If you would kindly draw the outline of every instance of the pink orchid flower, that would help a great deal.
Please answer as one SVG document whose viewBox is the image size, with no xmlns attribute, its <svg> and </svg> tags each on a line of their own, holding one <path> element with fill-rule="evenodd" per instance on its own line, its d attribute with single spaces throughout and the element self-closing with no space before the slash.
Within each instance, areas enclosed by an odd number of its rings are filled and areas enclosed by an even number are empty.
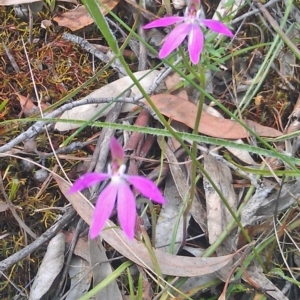
<svg viewBox="0 0 300 300">
<path fill-rule="evenodd" d="M 98 197 L 93 217 L 90 233 L 90 237 L 94 238 L 101 232 L 110 216 L 114 207 L 116 200 L 117 202 L 117 209 L 119 221 L 123 230 L 129 239 L 133 239 L 136 217 L 136 208 L 135 197 L 130 187 L 130 184 L 143 195 L 151 200 L 160 204 L 164 204 L 166 201 L 157 187 L 152 181 L 142 176 L 133 176 L 125 174 L 126 167 L 123 163 L 124 159 L 124 150 L 115 138 L 112 138 L 110 144 L 112 160 L 107 173 L 87 173 L 75 181 L 68 193 L 75 193 L 105 180 L 110 179 L 110 183 L 105 187 Z"/>
<path fill-rule="evenodd" d="M 184 41 L 184 40 L 188 35 L 188 49 L 191 60 L 193 64 L 197 64 L 199 61 L 200 55 L 202 51 L 204 43 L 204 36 L 202 31 L 202 27 L 207 27 L 211 30 L 218 33 L 231 37 L 233 36 L 232 32 L 221 22 L 219 21 L 207 19 L 202 19 L 200 16 L 200 0 L 190 0 L 190 4 L 188 8 L 187 8 L 183 17 L 177 16 L 166 17 L 158 19 L 142 27 L 145 29 L 148 29 L 158 27 L 164 27 L 169 26 L 173 24 L 179 24 L 169 34 L 166 38 L 164 43 L 159 53 L 159 58 L 165 58 Z"/>
</svg>

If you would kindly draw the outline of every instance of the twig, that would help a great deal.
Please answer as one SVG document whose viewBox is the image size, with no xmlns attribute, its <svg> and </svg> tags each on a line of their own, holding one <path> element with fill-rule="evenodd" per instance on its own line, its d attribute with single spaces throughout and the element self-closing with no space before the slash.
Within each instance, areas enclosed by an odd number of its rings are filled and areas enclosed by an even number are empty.
<svg viewBox="0 0 300 300">
<path fill-rule="evenodd" d="M 138 42 L 132 37 L 133 38 L 129 39 L 128 43 L 130 47 L 134 53 L 136 57 L 139 57 L 139 49 Z M 123 37 L 124 38 L 126 39 L 128 35 L 125 33 L 119 25 L 109 18 L 106 17 L 106 21 L 110 24 L 114 26 L 120 33 Z M 124 51 L 126 51 L 125 49 Z"/>
<path fill-rule="evenodd" d="M 224 164 L 233 170 L 237 172 L 241 175 L 247 178 L 248 178 L 252 185 L 256 187 L 257 189 L 261 189 L 262 187 L 255 175 L 246 172 L 241 169 L 233 164 L 229 162 L 222 156 L 206 148 L 199 145 L 196 147 L 201 150 L 204 153 L 213 157 L 219 162 L 223 163 Z"/>
<path fill-rule="evenodd" d="M 283 41 L 295 55 L 299 60 L 300 58 L 300 51 L 297 47 L 282 30 L 278 24 L 273 18 L 266 8 L 258 1 L 260 0 L 254 0 L 255 3 L 259 8 L 265 17 L 276 32 L 281 38 Z"/>
<path fill-rule="evenodd" d="M 59 149 L 55 151 L 56 155 L 69 153 L 74 151 L 79 150 L 96 141 L 94 139 L 83 142 L 78 142 L 80 141 L 73 142 L 67 146 Z M 52 152 L 47 153 L 45 152 L 40 152 L 38 151 L 37 153 L 41 161 L 53 156 L 55 154 Z"/>
<path fill-rule="evenodd" d="M 149 89 L 149 93 L 150 95 L 154 93 L 154 92 L 159 93 L 159 88 L 161 84 L 173 71 L 174 70 L 170 67 L 162 70 L 157 76 L 154 81 L 152 85 Z M 175 61 L 173 65 L 176 66 L 182 61 L 182 59 L 181 57 Z"/>
<path fill-rule="evenodd" d="M 15 253 L 6 259 L 2 260 L 0 263 L 0 272 L 3 272 L 8 269 L 21 260 L 25 258 L 33 252 L 35 251 L 45 243 L 55 236 L 75 215 L 76 213 L 74 209 L 68 209 L 68 210 L 63 216 L 60 220 L 58 220 L 56 224 L 55 224 L 34 241 L 30 244 L 21 250 Z"/>
<path fill-rule="evenodd" d="M 6 45 L 3 42 L 2 45 L 10 62 L 16 73 L 19 73 L 20 71 L 20 69 L 13 56 L 10 52 Z"/>
<path fill-rule="evenodd" d="M 60 278 L 60 281 L 56 289 L 55 295 L 53 299 L 57 299 L 57 300 L 61 299 L 63 292 L 63 288 L 66 282 L 67 277 L 71 260 L 72 259 L 75 248 L 77 242 L 83 226 L 85 221 L 82 219 L 80 219 L 77 224 L 76 229 L 74 233 L 73 237 L 68 250 L 67 258 L 64 264 L 65 266 L 62 274 Z"/>
<path fill-rule="evenodd" d="M 232 25 L 244 20 L 247 18 L 260 12 L 260 9 L 254 9 L 236 18 L 230 22 L 229 21 L 229 25 Z M 272 0 L 263 5 L 265 8 L 271 6 L 280 0 Z"/>
<path fill-rule="evenodd" d="M 24 132 L 18 136 L 1 147 L 0 148 L 0 153 L 4 153 L 10 150 L 15 146 L 28 139 L 32 138 L 36 135 L 44 131 L 44 126 L 50 123 L 49 119 L 44 121 L 39 121 L 30 127 Z M 46 115 L 45 114 L 45 118 L 50 119 L 56 118 L 64 112 L 73 108 L 76 107 L 88 104 L 107 103 L 115 100 L 115 98 L 111 97 L 109 98 L 92 98 L 84 99 L 70 103 L 64 105 L 52 112 Z M 139 101 L 143 98 L 143 96 L 139 96 L 134 98 L 133 97 L 129 98 L 120 98 L 114 102 L 130 103 L 144 107 L 143 103 Z"/>
<path fill-rule="evenodd" d="M 95 47 L 86 40 L 78 36 L 68 33 L 63 33 L 62 38 L 77 44 L 85 50 L 95 56 L 102 61 L 108 64 L 111 60 L 109 56 L 96 49 Z M 111 64 L 112 68 L 123 75 L 127 75 L 126 71 L 120 63 L 118 63 L 118 59 L 114 59 L 117 61 Z"/>
</svg>

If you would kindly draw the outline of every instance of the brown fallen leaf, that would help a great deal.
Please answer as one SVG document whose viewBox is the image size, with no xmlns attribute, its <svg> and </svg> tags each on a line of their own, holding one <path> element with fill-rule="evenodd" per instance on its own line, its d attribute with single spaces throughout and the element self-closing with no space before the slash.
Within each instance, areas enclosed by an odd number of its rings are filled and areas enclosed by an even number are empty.
<svg viewBox="0 0 300 300">
<path fill-rule="evenodd" d="M 18 93 L 13 93 L 17 95 L 22 109 L 20 113 L 19 114 L 20 118 L 23 113 L 24 113 L 24 116 L 27 117 L 31 116 L 37 113 L 40 111 L 38 106 L 34 104 L 32 100 L 28 97 L 26 97 Z M 47 107 L 49 106 L 45 103 L 41 103 L 41 106 L 42 110 L 49 108 Z"/>
<path fill-rule="evenodd" d="M 188 257 L 173 255 L 157 249 L 153 249 L 153 251 L 162 273 L 167 275 L 189 277 L 198 276 L 212 273 L 220 269 L 230 262 L 235 253 L 226 256 L 205 258 L 201 257 Z M 113 222 L 107 221 L 107 226 L 101 233 L 101 237 L 118 252 L 137 264 L 154 272 L 155 268 L 149 253 L 145 245 L 135 239 L 129 240 L 124 234 L 122 230 L 117 228 Z M 69 183 L 57 176 L 53 176 L 63 194 L 70 202 L 79 215 L 84 219 L 87 224 L 91 224 L 94 207 L 92 205 L 82 194 L 78 193 L 71 195 L 67 193 L 70 187 Z"/>
<path fill-rule="evenodd" d="M 172 119 L 186 124 L 188 127 L 193 128 L 197 112 L 197 106 L 180 98 L 180 97 L 168 94 L 158 94 L 151 97 L 151 99 L 162 114 Z M 249 135 L 243 126 L 233 120 L 218 118 L 209 114 L 204 111 L 202 111 L 200 123 L 198 130 L 201 133 L 212 137 L 228 139 L 239 139 L 248 137 Z M 250 120 L 244 120 L 245 123 L 260 136 L 269 137 L 277 137 L 283 135 L 279 130 L 264 126 Z"/>
<path fill-rule="evenodd" d="M 22 95 L 18 93 L 15 94 L 18 96 L 19 100 L 22 110 L 19 115 L 21 116 L 24 112 L 24 116 L 27 117 L 31 116 L 37 113 L 38 113 L 39 109 L 38 108 L 29 98 Z"/>
<path fill-rule="evenodd" d="M 72 10 L 70 10 L 53 18 L 54 21 L 58 23 L 59 26 L 66 27 L 72 30 L 73 31 L 79 30 L 85 27 L 94 23 L 94 20 L 87 11 L 85 7 L 81 5 Z M 102 3 L 111 10 L 118 4 L 119 0 L 102 0 L 101 3 Z M 106 15 L 107 11 L 101 7 L 100 7 L 103 14 Z"/>
</svg>

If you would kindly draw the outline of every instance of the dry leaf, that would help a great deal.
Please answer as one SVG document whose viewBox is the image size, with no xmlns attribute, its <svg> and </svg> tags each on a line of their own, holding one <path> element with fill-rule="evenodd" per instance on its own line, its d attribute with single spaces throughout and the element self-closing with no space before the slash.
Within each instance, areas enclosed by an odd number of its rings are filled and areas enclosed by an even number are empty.
<svg viewBox="0 0 300 300">
<path fill-rule="evenodd" d="M 85 236 L 78 238 L 75 246 L 74 253 L 75 254 L 90 263 L 89 247 L 88 242 L 88 238 Z M 72 232 L 64 231 L 63 232 L 65 235 L 66 240 L 66 244 L 70 245 L 72 241 L 73 237 L 73 233 Z"/>
<path fill-rule="evenodd" d="M 174 90 L 173 94 L 188 101 L 189 98 L 186 89 L 184 88 L 177 89 L 177 85 L 182 81 L 182 79 L 179 74 L 174 72 L 165 79 L 165 84 L 168 92 L 171 93 L 173 89 Z M 173 120 L 172 123 L 172 127 L 176 130 L 182 132 L 189 132 L 189 127 L 184 124 L 180 122 Z M 172 137 L 168 139 L 168 144 L 173 146 L 172 147 L 173 152 L 174 152 L 181 147 L 181 144 L 173 137 Z"/>
<path fill-rule="evenodd" d="M 255 289 L 258 289 L 262 291 L 266 291 L 264 292 L 273 298 L 271 299 L 282 300 L 289 300 L 283 293 L 283 292 L 276 287 L 256 266 L 249 266 L 245 272 L 243 278 L 244 280 L 255 287 Z"/>
<path fill-rule="evenodd" d="M 233 12 L 232 16 L 236 15 L 235 14 L 235 12 L 238 12 L 241 7 L 245 4 L 245 0 L 239 0 L 233 1 L 233 5 L 228 6 L 228 1 L 226 0 L 221 0 L 213 16 L 213 20 L 220 20 L 220 16 L 222 18 L 226 17 L 229 13 Z"/>
<path fill-rule="evenodd" d="M 209 243 L 212 244 L 216 242 L 233 218 L 220 197 L 206 177 L 204 177 L 203 180 L 207 210 L 207 230 L 209 238 Z M 235 212 L 237 207 L 237 198 L 232 185 L 232 175 L 228 166 L 223 163 L 218 161 L 213 157 L 209 155 L 204 155 L 204 168 L 211 179 L 224 196 L 232 210 Z M 216 250 L 217 257 L 233 253 L 236 249 L 234 238 L 236 234 L 235 230 L 233 230 Z M 226 282 L 229 273 L 232 266 L 227 265 L 217 272 L 220 279 Z"/>
<path fill-rule="evenodd" d="M 236 157 L 241 161 L 249 165 L 255 166 L 256 165 L 260 165 L 254 161 L 251 156 L 249 152 L 244 150 L 239 149 L 231 147 L 227 147 L 225 148 L 229 151 Z M 235 143 L 240 144 L 244 144 L 244 142 L 240 139 L 239 139 L 235 141 Z"/>
<path fill-rule="evenodd" d="M 151 97 L 151 99 L 157 107 L 161 113 L 173 120 L 179 121 L 185 124 L 191 128 L 193 128 L 197 112 L 197 106 L 192 103 L 173 95 L 158 94 Z M 213 137 L 228 139 L 234 139 L 245 138 L 249 136 L 245 128 L 235 121 L 227 119 L 221 119 L 210 115 L 203 110 L 198 130 L 198 132 Z M 245 123 L 260 136 L 275 137 L 282 136 L 281 132 L 275 129 L 261 125 L 255 122 L 246 119 Z"/>
<path fill-rule="evenodd" d="M 79 30 L 85 27 L 94 23 L 94 20 L 83 5 L 80 5 L 74 9 L 66 12 L 60 15 L 53 18 L 54 21 L 58 23 L 59 26 L 66 27 L 73 31 Z M 111 10 L 118 4 L 119 0 L 102 0 L 101 2 Z M 105 16 L 108 12 L 100 6 L 101 11 Z"/>
<path fill-rule="evenodd" d="M 88 262 L 85 260 L 81 258 L 74 255 L 71 260 L 68 271 L 70 279 L 71 285 L 69 290 L 67 294 L 66 300 L 77 300 L 83 296 L 87 293 L 90 287 L 92 279 L 92 275 L 91 268 Z"/>
<path fill-rule="evenodd" d="M 157 249 L 153 249 L 153 252 L 156 258 L 162 273 L 167 275 L 189 277 L 204 275 L 217 271 L 231 261 L 235 254 L 219 257 L 206 258 L 200 257 L 188 257 L 172 255 Z M 143 243 L 140 242 L 135 239 L 129 240 L 125 235 L 121 229 L 116 228 L 116 226 L 113 222 L 107 221 L 107 226 L 101 233 L 101 237 L 117 251 L 123 255 L 128 259 L 145 268 L 154 271 L 154 267 L 149 252 Z M 78 193 L 70 195 L 67 193 L 70 187 L 70 185 L 62 179 L 55 175 L 54 177 L 60 189 L 64 195 L 71 203 L 80 216 L 90 225 L 92 220 L 93 211 L 94 209 L 92 205 L 83 195 Z"/>
<path fill-rule="evenodd" d="M 159 217 L 157 221 L 156 227 L 155 242 L 155 246 L 159 248 L 162 252 L 163 251 L 170 253 L 170 247 L 172 239 L 173 231 L 177 229 L 174 248 L 174 253 L 177 253 L 183 239 L 183 219 L 182 214 L 177 226 L 178 221 L 178 217 L 183 204 L 183 200 L 179 194 L 173 179 L 171 175 L 167 176 L 164 192 L 165 199 L 167 200 L 167 204 L 163 206 L 160 212 Z M 190 214 L 188 214 L 187 219 L 187 224 L 189 224 Z"/>
<path fill-rule="evenodd" d="M 18 93 L 15 94 L 18 96 L 21 107 L 25 117 L 31 116 L 39 112 L 39 111 L 38 107 L 34 104 L 33 103 L 29 98 L 25 97 Z"/>
<path fill-rule="evenodd" d="M 24 112 L 24 117 L 28 117 L 40 112 L 40 111 L 37 105 L 34 104 L 29 98 L 25 97 L 18 93 L 14 93 L 18 96 L 19 100 L 22 110 L 20 113 L 21 116 Z M 41 109 L 43 110 L 48 108 L 48 105 L 45 103 L 41 103 Z"/>
<path fill-rule="evenodd" d="M 116 97 L 122 93 L 129 87 L 134 83 L 128 75 L 124 77 L 106 85 L 96 90 L 87 96 L 82 99 L 100 98 L 107 97 Z M 103 110 L 107 103 L 101 103 L 97 104 L 89 104 L 74 108 L 62 114 L 61 119 L 66 119 L 81 120 L 88 121 L 95 115 L 99 112 Z M 156 77 L 159 73 L 159 71 L 152 71 L 150 74 L 148 70 L 134 73 L 135 77 L 138 79 L 144 76 L 144 78 L 140 80 L 140 83 L 146 91 L 151 87 Z M 54 129 L 61 131 L 71 130 L 80 127 L 80 125 L 72 123 L 63 123 L 57 122 Z M 136 97 L 141 94 L 138 88 L 134 85 L 131 89 L 130 97 Z M 132 110 L 137 105 L 129 104 L 124 104 L 122 108 L 122 112 L 127 112 Z M 105 116 L 110 111 L 115 104 L 116 103 L 112 103 L 109 108 L 105 109 L 98 117 Z M 147 76 L 144 75 L 149 73 Z"/>
<path fill-rule="evenodd" d="M 190 188 L 187 183 L 187 179 L 180 166 L 173 152 L 170 148 L 168 144 L 164 143 L 162 139 L 158 137 L 158 143 L 160 147 L 164 151 L 164 155 L 170 164 L 169 166 L 172 177 L 168 176 L 166 181 L 165 192 L 165 197 L 167 201 L 166 205 L 163 206 L 160 213 L 156 227 L 156 237 L 155 244 L 162 251 L 170 252 L 170 246 L 172 239 L 174 229 L 177 230 L 176 235 L 175 242 L 177 242 L 174 246 L 174 253 L 177 253 L 183 240 L 183 223 L 184 225 L 183 215 L 181 215 L 179 222 L 178 217 L 182 209 L 183 203 L 189 192 Z M 186 224 L 189 224 L 191 215 L 189 212 L 186 217 Z M 176 224 L 178 223 L 178 228 L 176 229 Z"/>
<path fill-rule="evenodd" d="M 106 250 L 102 243 L 100 237 L 89 241 L 89 246 L 91 266 L 93 274 L 93 285 L 94 287 L 104 280 L 110 276 L 113 271 L 111 265 L 108 261 L 106 254 Z M 107 285 L 100 291 L 94 296 L 95 300 L 109 299 L 118 300 L 122 300 L 122 296 L 118 287 L 116 280 L 114 280 Z"/>
<path fill-rule="evenodd" d="M 53 282 L 59 274 L 64 264 L 65 239 L 64 233 L 59 233 L 50 241 L 45 255 L 41 265 L 40 265 L 39 269 L 32 286 L 29 298 L 29 300 L 40 300 L 49 290 Z"/>
<path fill-rule="evenodd" d="M 281 212 L 285 210 L 294 204 L 297 200 L 300 195 L 300 179 L 292 180 L 283 184 L 281 190 L 277 191 L 276 189 L 276 185 L 267 186 L 256 191 L 254 195 L 252 196 L 243 209 L 241 213 L 241 222 L 243 226 L 252 225 L 255 223 L 260 222 L 269 218 L 273 216 L 275 211 L 279 214 Z"/>
<path fill-rule="evenodd" d="M 252 165 L 257 165 L 257 164 L 252 158 L 248 151 L 243 150 L 230 147 L 224 147 L 229 151 L 235 156 L 239 158 L 239 159 L 247 164 Z M 207 113 L 216 117 L 224 119 L 220 112 L 219 112 L 214 108 L 205 104 L 203 106 L 203 110 Z M 243 140 L 239 139 L 234 141 L 236 142 L 234 143 L 243 144 L 244 144 Z"/>
<path fill-rule="evenodd" d="M 300 93 L 297 100 L 297 101 L 294 107 L 293 111 L 290 116 L 290 118 L 294 118 L 298 119 L 300 116 Z"/>
<path fill-rule="evenodd" d="M 212 244 L 216 242 L 222 233 L 226 228 L 228 224 L 232 219 L 232 216 L 215 190 L 205 176 L 203 179 L 203 184 L 205 192 L 205 196 L 207 207 L 207 217 L 208 229 L 209 243 Z M 236 211 L 237 203 L 236 195 L 232 185 L 232 176 L 229 167 L 222 163 L 218 161 L 213 157 L 209 155 L 204 154 L 204 168 L 205 170 L 217 187 L 222 193 L 233 211 Z"/>
<path fill-rule="evenodd" d="M 170 227 L 173 231 L 178 220 L 178 216 L 184 201 L 190 190 L 187 178 L 177 160 L 174 154 L 171 150 L 167 143 L 163 144 L 161 139 L 158 139 L 158 143 L 167 159 L 170 164 L 169 166 L 173 179 L 173 180 L 167 178 L 166 188 L 165 189 L 165 196 L 167 200 L 167 204 L 163 206 L 156 226 L 156 246 L 165 245 L 171 243 L 172 235 L 170 232 Z M 189 224 L 191 214 L 195 220 L 201 227 L 206 229 L 206 214 L 201 204 L 195 196 L 189 212 L 186 217 L 187 218 L 186 223 Z M 183 238 L 183 217 L 181 217 L 177 231 L 176 238 L 176 242 L 181 242 Z M 181 244 L 177 243 L 174 248 L 176 254 Z M 169 246 L 159 249 L 169 252 Z"/>
<path fill-rule="evenodd" d="M 41 23 L 41 27 L 45 29 L 52 26 L 53 24 L 51 20 L 42 20 Z"/>
</svg>

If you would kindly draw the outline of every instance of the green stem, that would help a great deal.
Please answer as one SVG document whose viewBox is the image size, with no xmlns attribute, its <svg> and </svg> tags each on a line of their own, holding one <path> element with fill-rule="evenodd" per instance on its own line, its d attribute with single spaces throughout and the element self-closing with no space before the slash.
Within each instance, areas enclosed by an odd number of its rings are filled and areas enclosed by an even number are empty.
<svg viewBox="0 0 300 300">
<path fill-rule="evenodd" d="M 190 210 L 195 193 L 196 189 L 196 185 L 197 165 L 197 161 L 193 161 L 192 165 L 191 176 L 190 200 L 187 207 L 187 212 Z M 193 130 L 193 134 L 197 134 L 200 122 L 205 96 L 203 93 L 200 93 L 200 96 L 197 109 L 197 113 Z M 198 69 L 199 67 L 199 75 L 198 75 L 200 86 L 205 90 L 206 84 L 205 72 L 204 67 L 202 67 L 199 62 Z M 198 143 L 194 141 L 193 144 L 192 148 L 192 152 L 194 157 L 197 157 L 197 147 Z M 198 163 L 202 166 L 200 162 Z"/>
</svg>

